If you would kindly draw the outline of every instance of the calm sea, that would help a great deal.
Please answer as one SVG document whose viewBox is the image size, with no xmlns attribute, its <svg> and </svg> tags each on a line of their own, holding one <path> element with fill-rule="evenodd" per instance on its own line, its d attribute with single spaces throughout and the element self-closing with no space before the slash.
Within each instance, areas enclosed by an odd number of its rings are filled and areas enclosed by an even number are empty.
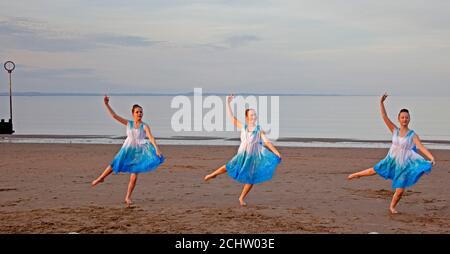
<svg viewBox="0 0 450 254">
<path fill-rule="evenodd" d="M 279 135 L 280 139 L 293 138 L 310 138 L 315 139 L 328 138 L 370 140 L 390 140 L 390 134 L 379 115 L 379 96 L 279 96 Z M 110 117 L 103 104 L 103 97 L 99 96 L 14 96 L 13 101 L 13 111 L 15 135 L 97 135 L 115 137 L 126 136 L 124 127 Z M 388 114 L 395 123 L 397 112 L 402 108 L 408 108 L 411 113 L 411 119 L 410 128 L 414 129 L 423 140 L 441 140 L 450 141 L 450 97 L 412 97 L 390 96 L 386 103 Z M 239 132 L 223 132 L 191 131 L 175 132 L 171 127 L 171 118 L 178 109 L 171 107 L 171 102 L 174 96 L 116 96 L 110 98 L 110 104 L 119 115 L 131 119 L 131 106 L 137 103 L 144 107 L 144 121 L 150 124 L 154 137 L 173 139 L 190 139 L 185 136 L 229 138 L 239 138 Z M 9 97 L 0 95 L 0 118 L 9 118 Z M 203 109 L 204 115 L 210 109 Z M 223 120 L 226 116 L 223 111 Z"/>
</svg>

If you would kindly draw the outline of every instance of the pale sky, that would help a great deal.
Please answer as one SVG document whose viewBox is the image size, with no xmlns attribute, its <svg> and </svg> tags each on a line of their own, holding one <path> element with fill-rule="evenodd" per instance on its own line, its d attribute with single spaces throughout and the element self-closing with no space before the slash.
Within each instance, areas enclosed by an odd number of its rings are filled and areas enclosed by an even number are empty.
<svg viewBox="0 0 450 254">
<path fill-rule="evenodd" d="M 65 92 L 192 92 L 194 87 L 202 87 L 204 92 L 219 92 L 379 94 L 385 91 L 399 95 L 450 95 L 450 0 L 327 0 L 273 0 L 206 0 L 190 1 L 150 0 L 130 1 L 108 0 L 42 0 L 38 1 L 0 0 L 0 61 L 14 60 L 17 66 L 14 75 L 14 91 Z M 0 92 L 7 91 L 7 73 L 2 69 L 0 76 Z"/>
</svg>

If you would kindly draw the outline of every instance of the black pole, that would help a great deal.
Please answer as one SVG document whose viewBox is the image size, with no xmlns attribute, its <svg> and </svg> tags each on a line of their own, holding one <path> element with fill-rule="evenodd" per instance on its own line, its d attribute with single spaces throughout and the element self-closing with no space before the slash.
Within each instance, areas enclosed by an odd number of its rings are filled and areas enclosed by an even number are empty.
<svg viewBox="0 0 450 254">
<path fill-rule="evenodd" d="M 11 75 L 11 71 L 7 71 L 9 72 L 9 82 L 10 88 L 9 86 L 10 90 L 9 92 L 10 98 L 10 114 L 11 124 L 12 122 L 12 118 L 13 120 L 12 113 L 12 88 Z"/>
</svg>

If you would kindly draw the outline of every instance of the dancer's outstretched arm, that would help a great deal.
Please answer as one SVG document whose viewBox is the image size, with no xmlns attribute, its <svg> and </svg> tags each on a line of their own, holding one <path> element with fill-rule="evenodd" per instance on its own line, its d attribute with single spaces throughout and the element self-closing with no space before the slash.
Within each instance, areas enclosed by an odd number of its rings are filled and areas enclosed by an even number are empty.
<svg viewBox="0 0 450 254">
<path fill-rule="evenodd" d="M 387 96 L 387 93 L 383 94 L 380 100 L 380 104 L 381 114 L 384 121 L 386 125 L 393 134 L 394 131 L 396 127 L 397 129 L 397 126 L 391 121 L 387 115 L 386 110 L 384 104 L 384 102 L 388 95 Z"/>
<path fill-rule="evenodd" d="M 158 147 L 154 138 L 151 132 L 150 128 L 146 123 L 144 126 L 144 129 L 148 138 L 155 148 L 156 152 L 156 153 L 159 157 L 161 153 L 160 152 L 159 147 Z"/>
<path fill-rule="evenodd" d="M 418 149 L 430 160 L 433 165 L 435 165 L 436 164 L 434 156 L 429 151 L 422 143 L 418 135 L 416 133 L 413 138 L 413 141 Z"/>
<path fill-rule="evenodd" d="M 127 120 L 121 117 L 115 113 L 109 104 L 109 98 L 106 94 L 104 97 L 104 103 L 108 111 L 114 119 L 115 119 L 121 123 L 125 125 L 127 125 Z"/>
<path fill-rule="evenodd" d="M 237 126 L 238 129 L 241 129 L 242 127 L 242 123 L 234 116 L 232 111 L 231 106 L 230 104 L 234 97 L 233 95 L 229 95 L 231 96 L 227 96 L 227 112 L 228 116 L 232 119 L 234 125 Z"/>
<path fill-rule="evenodd" d="M 276 155 L 280 158 L 281 158 L 281 154 L 279 152 L 273 145 L 270 140 L 266 136 L 264 131 L 261 131 L 261 137 L 263 141 L 265 146 L 266 146 Z"/>
</svg>

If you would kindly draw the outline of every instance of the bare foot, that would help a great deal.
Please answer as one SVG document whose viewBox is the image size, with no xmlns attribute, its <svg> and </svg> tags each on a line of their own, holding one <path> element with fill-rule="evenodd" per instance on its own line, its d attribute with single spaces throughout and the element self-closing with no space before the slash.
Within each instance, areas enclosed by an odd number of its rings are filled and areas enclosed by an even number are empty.
<svg viewBox="0 0 450 254">
<path fill-rule="evenodd" d="M 391 207 L 390 206 L 390 210 L 391 214 L 398 214 L 399 213 L 395 208 Z"/>
<path fill-rule="evenodd" d="M 359 178 L 360 177 L 355 174 L 351 174 L 346 178 L 349 180 L 351 180 L 355 178 Z"/>
<path fill-rule="evenodd" d="M 95 180 L 93 182 L 92 180 L 91 187 L 93 187 L 97 185 L 97 184 L 102 182 L 105 180 L 103 178 L 99 178 Z"/>
<path fill-rule="evenodd" d="M 216 175 L 210 174 L 209 174 L 204 177 L 204 181 L 207 181 L 216 177 Z"/>
<path fill-rule="evenodd" d="M 125 199 L 125 203 L 126 203 L 128 208 L 130 208 L 133 203 L 131 199 L 127 198 Z"/>
<path fill-rule="evenodd" d="M 240 204 L 242 207 L 246 207 L 247 205 L 247 203 L 243 200 L 239 199 Z"/>
</svg>

